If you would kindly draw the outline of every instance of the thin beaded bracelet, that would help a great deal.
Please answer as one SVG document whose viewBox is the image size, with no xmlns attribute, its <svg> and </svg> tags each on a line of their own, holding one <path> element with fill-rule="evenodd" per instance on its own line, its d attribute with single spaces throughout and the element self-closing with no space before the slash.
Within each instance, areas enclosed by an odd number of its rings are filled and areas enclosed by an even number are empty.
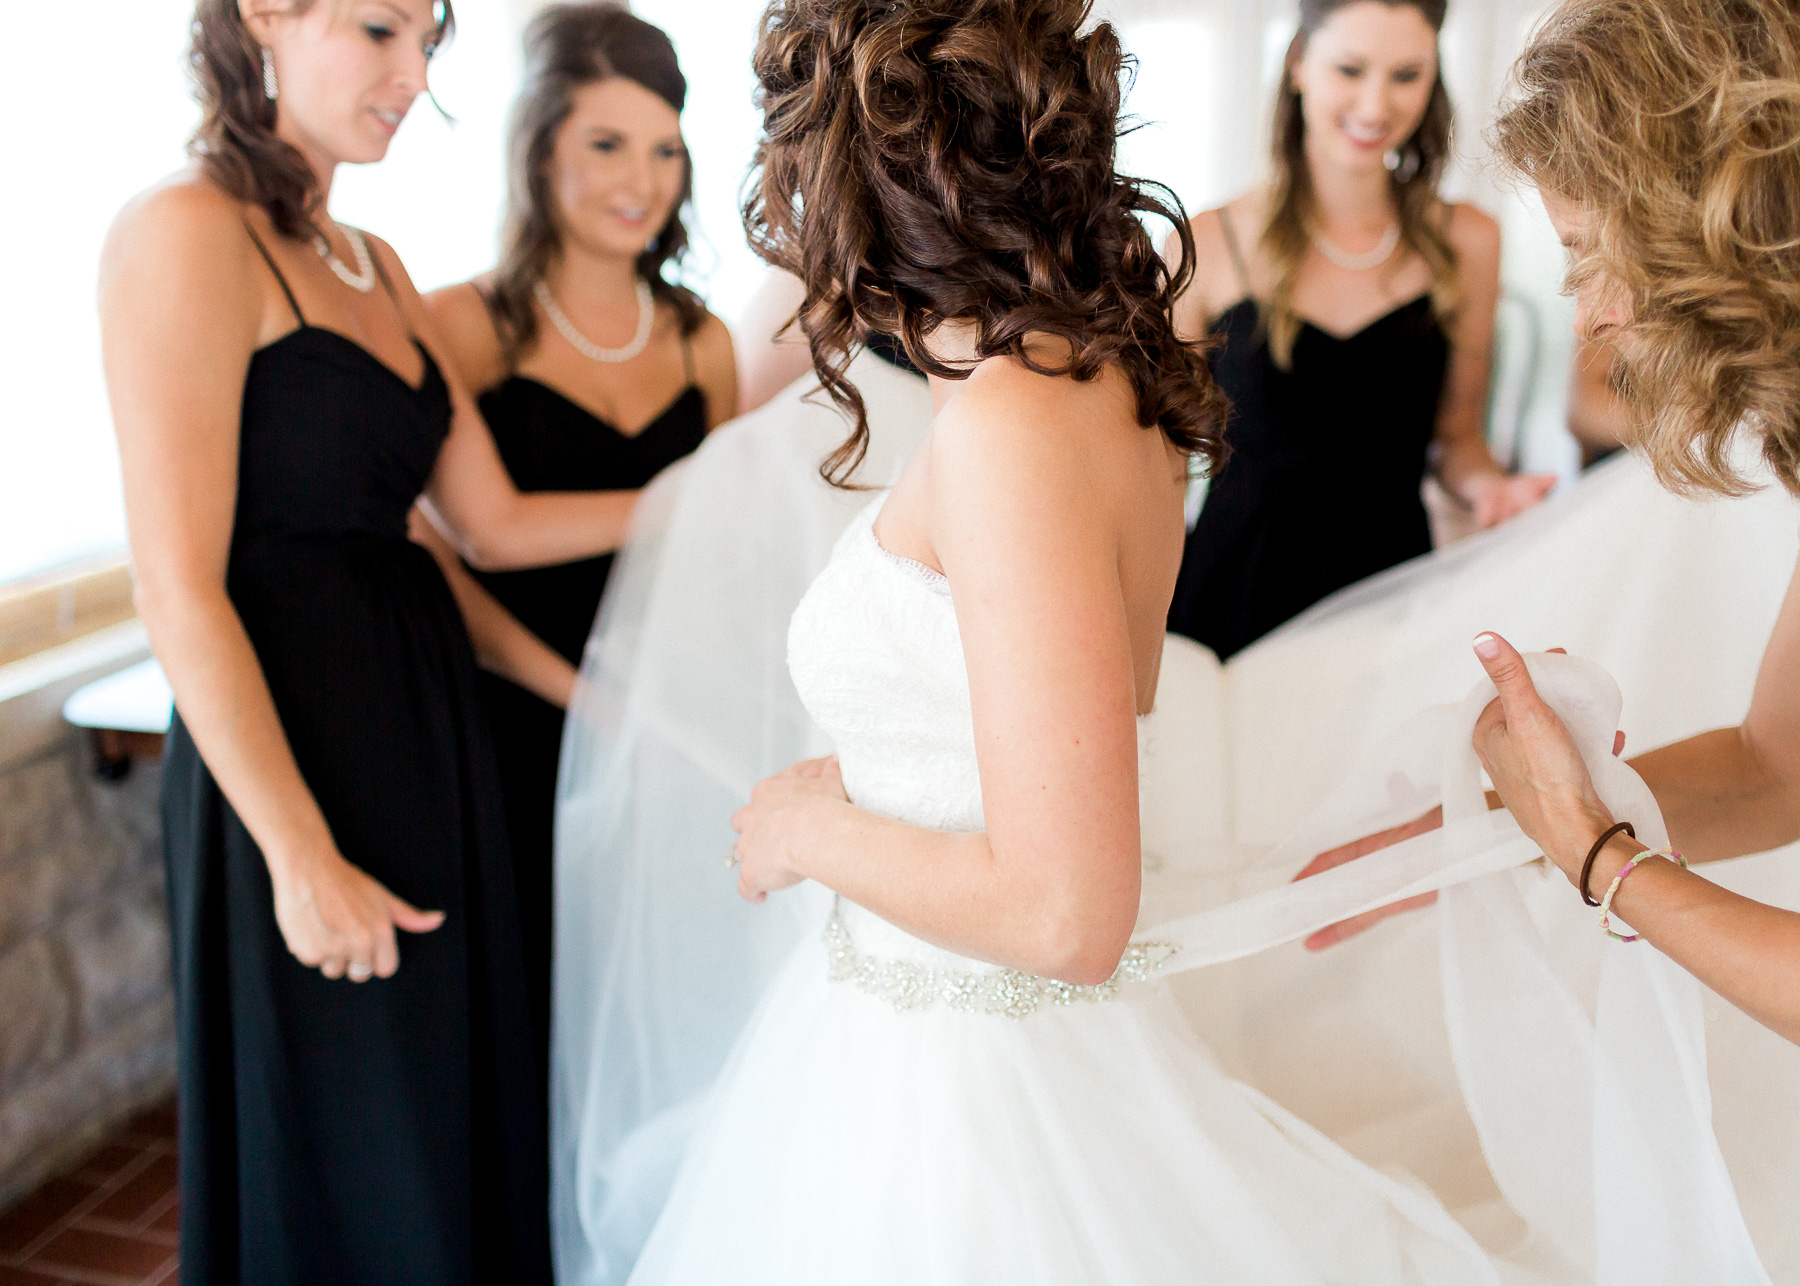
<svg viewBox="0 0 1800 1286">
<path fill-rule="evenodd" d="M 1688 864 L 1679 852 L 1673 850 L 1661 851 L 1646 849 L 1633 857 L 1617 874 L 1608 888 L 1601 902 L 1600 928 L 1611 938 L 1626 943 L 1639 941 L 1641 934 L 1621 934 L 1612 929 L 1610 918 L 1611 906 L 1617 892 L 1624 881 L 1642 862 L 1651 857 L 1661 857 L 1674 862 L 1684 869 L 1688 869 Z"/>
</svg>

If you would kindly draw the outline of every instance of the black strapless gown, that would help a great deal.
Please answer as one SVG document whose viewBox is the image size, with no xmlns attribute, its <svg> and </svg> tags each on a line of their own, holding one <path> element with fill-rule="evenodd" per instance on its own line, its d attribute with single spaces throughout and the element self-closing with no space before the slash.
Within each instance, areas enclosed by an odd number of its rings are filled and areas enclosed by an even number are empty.
<svg viewBox="0 0 1800 1286">
<path fill-rule="evenodd" d="M 633 490 L 645 486 L 663 469 L 698 448 L 706 433 L 706 401 L 690 372 L 690 383 L 645 429 L 629 437 L 551 387 L 524 376 L 513 375 L 481 396 L 478 403 L 514 485 L 521 491 Z M 564 718 L 563 711 L 505 679 L 485 672 L 480 679 L 498 754 L 523 926 L 528 981 L 542 1048 L 548 1049 L 551 973 L 554 810 Z M 611 554 L 555 566 L 475 575 L 501 604 L 538 637 L 578 667 L 596 617 L 612 563 Z"/>
<path fill-rule="evenodd" d="M 1425 295 L 1386 313 L 1352 336 L 1339 338 L 1307 322 L 1296 339 L 1290 370 L 1278 369 L 1258 328 L 1257 304 L 1245 298 L 1224 311 L 1214 327 L 1213 375 L 1232 403 L 1226 434 L 1233 454 L 1212 484 L 1186 547 L 1169 617 L 1169 628 L 1207 645 L 1223 661 L 1336 590 L 1431 550 L 1429 523 L 1420 495 L 1449 357 L 1449 342 Z"/>
<path fill-rule="evenodd" d="M 192 1286 L 455 1286 L 549 1282 L 546 1080 L 530 1025 L 517 905 L 496 769 L 471 648 L 457 607 L 431 555 L 406 539 L 406 517 L 449 431 L 450 395 L 430 355 L 417 390 L 353 341 L 302 321 L 302 327 L 254 354 L 243 394 L 237 505 L 227 589 L 255 649 L 293 754 L 345 857 L 415 906 L 447 912 L 437 932 L 400 936 L 401 968 L 392 980 L 331 981 L 291 957 L 277 926 L 266 862 L 177 719 L 166 754 L 163 806 L 179 1043 L 181 1281 Z"/>
</svg>

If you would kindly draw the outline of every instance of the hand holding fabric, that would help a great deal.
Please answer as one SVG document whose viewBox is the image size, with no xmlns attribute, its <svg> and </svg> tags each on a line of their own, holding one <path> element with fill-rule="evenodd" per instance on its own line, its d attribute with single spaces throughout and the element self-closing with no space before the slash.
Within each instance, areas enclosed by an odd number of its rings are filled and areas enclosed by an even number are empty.
<svg viewBox="0 0 1800 1286">
<path fill-rule="evenodd" d="M 1543 847 L 1545 854 L 1574 882 L 1579 881 L 1581 864 L 1594 841 L 1615 819 L 1598 796 L 1588 770 L 1566 727 L 1539 695 L 1518 652 L 1496 633 L 1477 636 L 1475 653 L 1500 694 L 1484 709 L 1473 734 L 1473 745 L 1503 804 L 1510 810 L 1522 830 Z"/>
<path fill-rule="evenodd" d="M 1295 880 L 1304 879 L 1439 827 L 1443 824 L 1442 807 L 1432 809 L 1411 821 L 1321 853 L 1295 876 Z M 1317 951 L 1359 934 L 1386 919 L 1406 911 L 1430 905 L 1437 901 L 1437 893 L 1428 893 L 1396 902 L 1326 927 L 1305 939 L 1306 949 Z M 1624 753 L 1625 735 L 1621 730 L 1615 736 L 1612 752 L 1616 758 Z M 1483 727 L 1502 707 L 1497 699 L 1484 714 Z M 1520 661 L 1519 673 L 1529 688 L 1530 682 Z M 1557 717 L 1546 706 L 1543 711 L 1553 720 Z M 1543 706 L 1533 687 L 1531 697 Z M 1490 794 L 1490 806 L 1496 806 L 1496 799 Z M 1578 864 L 1572 878 L 1580 877 Z M 1557 648 L 1549 651 L 1560 654 L 1565 650 Z M 1567 741 L 1567 731 L 1563 728 L 1562 737 Z M 1574 754 L 1571 741 L 1568 750 Z"/>
</svg>

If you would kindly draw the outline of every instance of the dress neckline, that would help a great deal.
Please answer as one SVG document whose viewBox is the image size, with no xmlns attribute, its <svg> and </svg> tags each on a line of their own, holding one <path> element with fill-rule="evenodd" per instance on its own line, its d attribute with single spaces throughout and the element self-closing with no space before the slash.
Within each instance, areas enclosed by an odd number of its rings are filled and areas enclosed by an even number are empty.
<svg viewBox="0 0 1800 1286">
<path fill-rule="evenodd" d="M 409 336 L 409 341 L 422 358 L 423 367 L 419 383 L 414 385 L 364 345 L 335 329 L 310 323 L 303 322 L 298 326 L 255 350 L 253 356 L 264 354 L 304 333 L 315 333 L 325 336 L 354 351 L 415 398 L 423 396 L 434 381 L 434 376 L 441 378 L 441 373 L 431 352 L 414 336 Z"/>
<path fill-rule="evenodd" d="M 632 442 L 643 438 L 665 420 L 692 394 L 701 391 L 698 384 L 690 381 L 648 421 L 634 432 L 627 432 L 582 402 L 550 384 L 531 376 L 514 372 L 508 375 L 502 384 L 516 382 L 530 385 L 565 404 L 623 441 Z"/>
<path fill-rule="evenodd" d="M 1431 298 L 1431 292 L 1427 290 L 1397 304 L 1350 332 L 1342 333 L 1331 330 L 1311 319 L 1303 316 L 1299 318 L 1302 328 L 1311 330 L 1337 344 L 1348 344 L 1400 314 L 1414 308 Z M 1233 302 L 1220 312 L 1213 326 L 1217 327 L 1228 314 L 1247 305 L 1253 308 L 1257 305 L 1254 297 L 1246 295 Z"/>
<path fill-rule="evenodd" d="M 929 588 L 947 597 L 951 594 L 948 578 L 945 574 L 920 561 L 894 553 L 882 545 L 874 529 L 876 519 L 880 511 L 878 507 L 872 507 L 874 511 L 863 526 L 868 542 L 881 558 Z"/>
</svg>

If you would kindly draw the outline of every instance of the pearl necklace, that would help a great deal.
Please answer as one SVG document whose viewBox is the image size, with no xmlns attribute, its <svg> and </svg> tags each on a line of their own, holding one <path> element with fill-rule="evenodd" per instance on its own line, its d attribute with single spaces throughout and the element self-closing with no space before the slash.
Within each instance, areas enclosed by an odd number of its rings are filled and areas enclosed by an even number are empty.
<svg viewBox="0 0 1800 1286">
<path fill-rule="evenodd" d="M 1397 222 L 1388 226 L 1377 246 L 1364 254 L 1352 254 L 1345 252 L 1316 231 L 1309 233 L 1311 241 L 1327 259 L 1341 268 L 1352 271 L 1363 271 L 1379 266 L 1390 258 L 1399 243 L 1400 227 Z"/>
<path fill-rule="evenodd" d="M 631 341 L 622 348 L 609 349 L 594 344 L 576 329 L 557 304 L 546 283 L 540 280 L 534 285 L 534 295 L 553 325 L 571 346 L 591 360 L 606 363 L 621 363 L 629 361 L 643 352 L 651 336 L 655 315 L 653 294 L 648 283 L 640 279 L 636 289 L 639 313 L 636 331 Z"/>
<path fill-rule="evenodd" d="M 365 294 L 371 291 L 377 279 L 372 259 L 363 235 L 354 227 L 337 224 L 351 247 L 358 268 L 354 273 L 331 251 L 330 243 L 322 233 L 316 236 L 315 245 L 320 255 L 340 280 L 353 289 Z"/>
</svg>

